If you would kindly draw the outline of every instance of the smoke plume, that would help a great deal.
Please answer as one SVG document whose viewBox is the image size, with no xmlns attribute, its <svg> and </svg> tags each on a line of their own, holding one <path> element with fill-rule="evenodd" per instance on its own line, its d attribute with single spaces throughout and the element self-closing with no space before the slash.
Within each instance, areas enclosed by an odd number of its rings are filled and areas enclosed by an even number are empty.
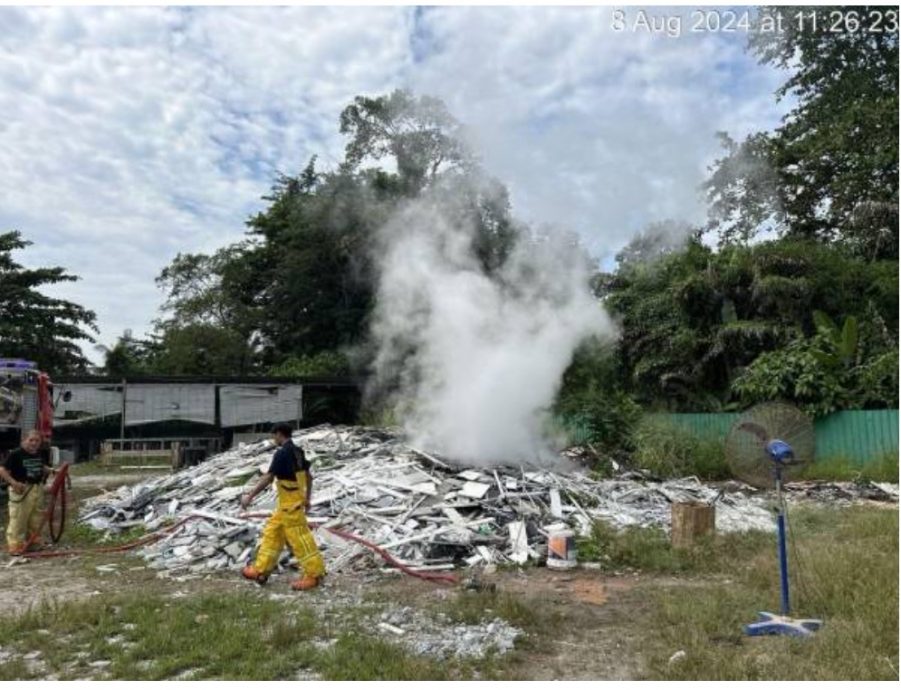
<svg viewBox="0 0 901 690">
<path fill-rule="evenodd" d="M 395 385 L 395 407 L 413 443 L 457 460 L 477 464 L 542 461 L 552 456 L 547 426 L 549 410 L 575 349 L 586 337 L 613 334 L 612 322 L 589 290 L 590 262 L 575 240 L 555 232 L 539 237 L 525 232 L 500 267 L 488 275 L 472 248 L 476 224 L 461 219 L 438 194 L 405 204 L 382 228 L 379 249 L 380 279 L 372 331 L 377 349 L 375 380 Z"/>
</svg>

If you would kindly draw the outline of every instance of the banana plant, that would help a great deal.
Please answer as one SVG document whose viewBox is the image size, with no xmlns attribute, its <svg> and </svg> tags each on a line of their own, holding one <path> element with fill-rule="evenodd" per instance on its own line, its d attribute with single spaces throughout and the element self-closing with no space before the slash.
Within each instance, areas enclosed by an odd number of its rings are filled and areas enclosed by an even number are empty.
<svg viewBox="0 0 901 690">
<path fill-rule="evenodd" d="M 859 333 L 857 317 L 853 316 L 846 317 L 841 328 L 824 312 L 818 310 L 813 312 L 813 320 L 819 336 L 829 345 L 828 349 L 815 349 L 813 354 L 822 364 L 834 367 L 842 365 L 849 368 L 857 363 Z"/>
</svg>

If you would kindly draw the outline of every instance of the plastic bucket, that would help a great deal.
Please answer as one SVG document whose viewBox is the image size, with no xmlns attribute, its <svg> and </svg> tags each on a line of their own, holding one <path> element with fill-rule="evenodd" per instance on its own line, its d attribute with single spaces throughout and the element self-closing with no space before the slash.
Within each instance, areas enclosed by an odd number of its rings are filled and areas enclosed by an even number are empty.
<svg viewBox="0 0 901 690">
<path fill-rule="evenodd" d="M 577 562 L 575 536 L 573 532 L 569 530 L 561 530 L 550 533 L 548 540 L 548 546 L 547 567 L 562 570 L 576 568 Z"/>
</svg>

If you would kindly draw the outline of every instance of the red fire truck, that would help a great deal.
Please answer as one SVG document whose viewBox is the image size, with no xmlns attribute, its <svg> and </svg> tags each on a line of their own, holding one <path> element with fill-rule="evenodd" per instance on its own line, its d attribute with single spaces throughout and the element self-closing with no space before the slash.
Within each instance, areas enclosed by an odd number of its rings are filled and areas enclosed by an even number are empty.
<svg viewBox="0 0 901 690">
<path fill-rule="evenodd" d="M 19 444 L 23 433 L 35 429 L 40 430 L 48 446 L 51 439 L 53 423 L 53 388 L 48 374 L 39 370 L 34 362 L 25 360 L 0 358 L 0 452 L 7 451 Z"/>
</svg>

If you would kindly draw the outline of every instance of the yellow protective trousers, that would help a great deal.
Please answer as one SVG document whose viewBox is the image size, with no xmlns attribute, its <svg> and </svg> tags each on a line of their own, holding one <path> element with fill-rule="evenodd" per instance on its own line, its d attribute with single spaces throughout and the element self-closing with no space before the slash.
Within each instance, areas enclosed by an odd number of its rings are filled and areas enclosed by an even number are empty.
<svg viewBox="0 0 901 690">
<path fill-rule="evenodd" d="M 6 535 L 8 548 L 12 551 L 22 548 L 29 537 L 36 535 L 41 526 L 43 515 L 43 485 L 29 485 L 25 494 L 18 494 L 10 488 L 8 492 L 9 517 Z"/>
<path fill-rule="evenodd" d="M 303 506 L 306 493 L 306 482 L 304 473 L 298 473 L 295 477 L 295 481 L 276 479 L 277 504 L 276 509 L 263 528 L 262 534 L 254 567 L 263 575 L 267 575 L 274 570 L 286 542 L 306 577 L 322 577 L 325 573 L 325 566 L 314 537 L 308 525 Z"/>
</svg>

